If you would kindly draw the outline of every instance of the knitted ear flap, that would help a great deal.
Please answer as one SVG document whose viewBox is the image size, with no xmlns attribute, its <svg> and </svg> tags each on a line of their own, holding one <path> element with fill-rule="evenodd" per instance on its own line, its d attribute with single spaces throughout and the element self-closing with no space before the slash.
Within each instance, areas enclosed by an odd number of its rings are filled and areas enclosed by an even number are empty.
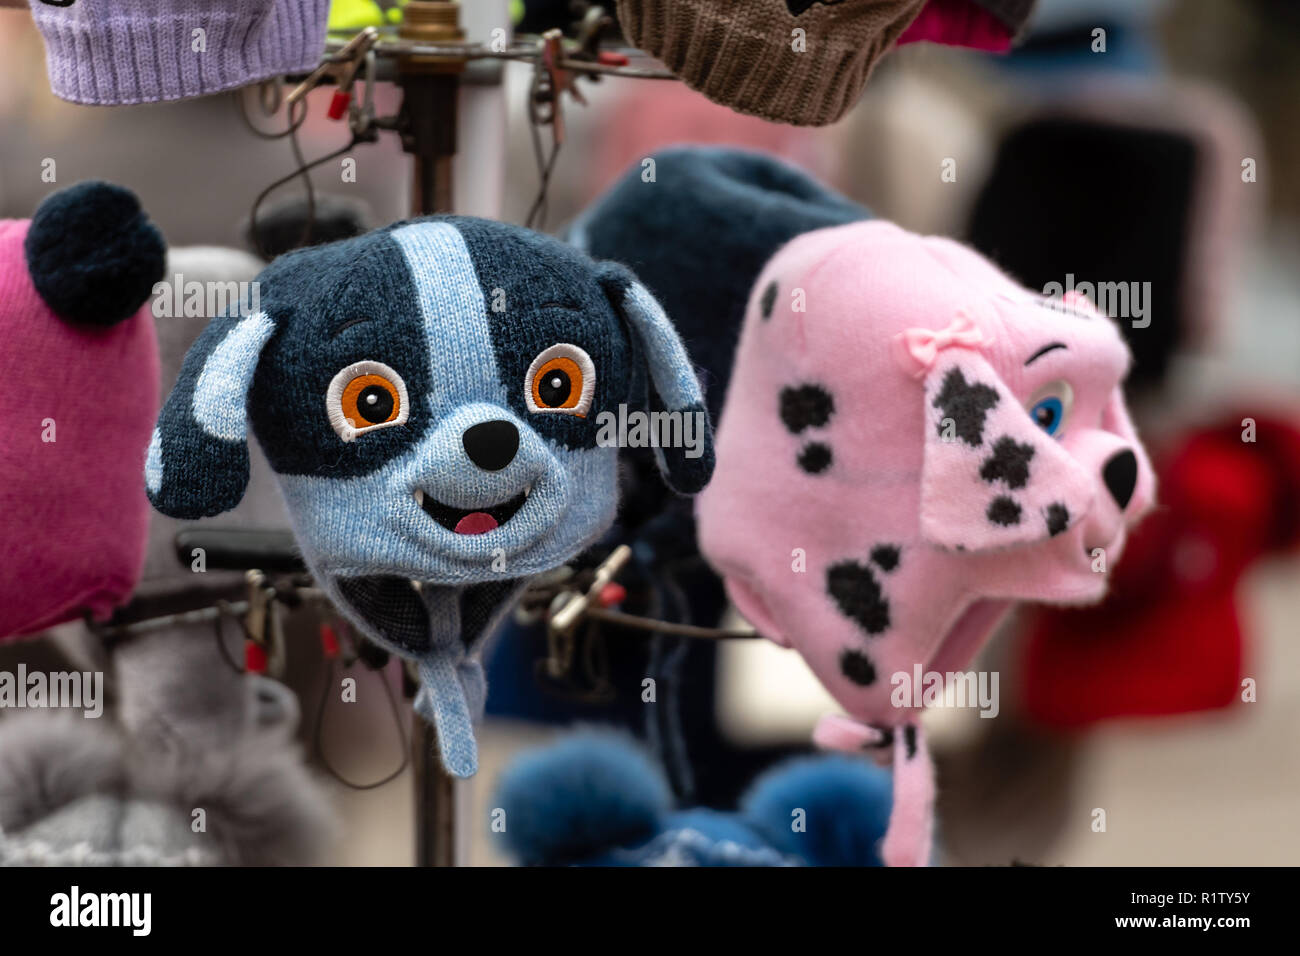
<svg viewBox="0 0 1300 956">
<path fill-rule="evenodd" d="M 974 348 L 956 347 L 940 349 L 925 375 L 923 426 L 926 430 L 921 485 L 921 533 L 927 541 L 947 549 L 977 551 L 1036 542 L 1063 532 L 1089 511 L 1093 496 L 1092 483 L 1082 468 L 1058 443 L 1040 429 L 990 364 Z"/>
<path fill-rule="evenodd" d="M 675 491 L 693 495 L 708 483 L 714 468 L 713 434 L 700 386 L 686 351 L 674 327 L 657 301 L 629 270 L 615 263 L 605 262 L 597 266 L 597 279 L 616 310 L 632 331 L 645 361 L 651 385 L 648 410 L 653 414 L 665 411 L 680 419 L 680 430 L 675 425 L 668 431 L 682 440 L 671 447 L 656 448 L 656 458 L 666 481 Z"/>
<path fill-rule="evenodd" d="M 146 487 L 150 501 L 158 511 L 175 518 L 192 519 L 217 515 L 234 508 L 241 499 L 249 479 L 246 398 L 262 349 L 274 331 L 274 323 L 265 312 L 223 317 L 213 320 L 188 351 L 179 377 L 160 414 L 148 450 L 145 469 Z"/>
<path fill-rule="evenodd" d="M 483 714 L 487 686 L 479 655 L 526 584 L 521 578 L 459 586 L 423 583 L 416 589 L 410 580 L 397 576 L 341 577 L 325 574 L 317 577 L 336 606 L 359 628 L 377 642 L 417 662 L 421 686 L 413 703 L 418 714 L 436 726 L 440 761 L 449 774 L 462 778 L 473 776 L 479 769 L 474 724 Z"/>
</svg>

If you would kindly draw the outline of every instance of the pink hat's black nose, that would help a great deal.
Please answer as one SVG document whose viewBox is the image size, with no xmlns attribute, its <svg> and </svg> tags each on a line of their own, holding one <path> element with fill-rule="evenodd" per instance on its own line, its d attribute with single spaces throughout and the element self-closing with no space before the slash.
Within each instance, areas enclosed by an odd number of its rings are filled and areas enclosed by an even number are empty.
<svg viewBox="0 0 1300 956">
<path fill-rule="evenodd" d="M 1113 455 L 1104 465 L 1102 474 L 1105 485 L 1121 510 L 1125 509 L 1130 501 L 1136 486 L 1138 474 L 1138 462 L 1134 452 L 1126 449 Z"/>
<path fill-rule="evenodd" d="M 519 436 L 517 428 L 513 423 L 503 420 L 494 420 L 476 424 L 465 430 L 462 436 L 463 445 L 467 455 L 478 467 L 488 471 L 498 471 L 508 466 L 516 455 L 519 445 Z"/>
</svg>

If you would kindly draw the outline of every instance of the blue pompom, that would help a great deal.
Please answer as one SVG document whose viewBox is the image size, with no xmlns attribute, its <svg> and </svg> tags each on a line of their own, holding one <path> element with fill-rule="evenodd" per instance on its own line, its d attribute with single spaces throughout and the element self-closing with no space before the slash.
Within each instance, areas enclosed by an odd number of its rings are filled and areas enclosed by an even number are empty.
<svg viewBox="0 0 1300 956">
<path fill-rule="evenodd" d="M 33 217 L 24 245 L 27 264 L 38 293 L 55 314 L 71 322 L 108 326 L 131 316 L 146 302 L 165 273 L 166 249 L 162 236 L 146 217 L 135 194 L 121 187 L 95 181 L 81 183 L 52 194 L 41 203 Z"/>
<path fill-rule="evenodd" d="M 585 731 L 518 758 L 501 777 L 494 805 L 506 811 L 504 835 L 511 855 L 528 865 L 576 862 L 611 847 L 637 843 L 650 837 L 673 802 L 669 788 L 657 766 L 625 735 L 607 731 Z"/>
<path fill-rule="evenodd" d="M 760 776 L 742 801 L 742 813 L 754 826 L 760 828 L 782 852 L 798 856 L 814 866 L 881 866 L 877 845 L 885 835 L 892 805 L 892 778 L 889 772 L 866 762 L 839 755 L 798 758 Z M 793 832 L 794 810 L 804 810 L 805 832 Z"/>
</svg>

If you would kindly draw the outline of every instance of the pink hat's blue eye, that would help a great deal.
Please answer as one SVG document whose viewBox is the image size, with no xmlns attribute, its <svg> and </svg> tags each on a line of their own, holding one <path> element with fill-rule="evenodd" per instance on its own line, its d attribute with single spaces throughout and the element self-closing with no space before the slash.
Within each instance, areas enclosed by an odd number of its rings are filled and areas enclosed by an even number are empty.
<svg viewBox="0 0 1300 956">
<path fill-rule="evenodd" d="M 1064 410 L 1061 398 L 1051 396 L 1039 400 L 1030 410 L 1030 414 L 1037 425 L 1050 435 L 1055 435 L 1060 428 L 1064 417 Z"/>
<path fill-rule="evenodd" d="M 1037 426 L 1050 436 L 1060 437 L 1069 419 L 1073 402 L 1073 389 L 1067 381 L 1059 380 L 1048 383 L 1037 390 L 1028 400 L 1025 406 L 1031 418 Z"/>
</svg>

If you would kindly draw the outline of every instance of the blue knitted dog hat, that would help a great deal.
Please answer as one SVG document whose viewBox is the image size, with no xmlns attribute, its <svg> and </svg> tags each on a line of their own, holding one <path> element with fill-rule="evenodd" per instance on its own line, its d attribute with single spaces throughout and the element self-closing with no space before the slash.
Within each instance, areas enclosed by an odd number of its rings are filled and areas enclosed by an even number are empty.
<svg viewBox="0 0 1300 956">
<path fill-rule="evenodd" d="M 355 238 L 290 253 L 274 261 L 257 279 L 258 300 L 212 321 L 190 350 L 153 435 L 146 464 L 146 487 L 157 510 L 187 520 L 220 514 L 238 504 L 248 480 L 247 430 L 250 425 L 277 477 L 306 563 L 335 604 L 368 638 L 418 663 L 423 684 L 415 707 L 437 726 L 444 767 L 459 777 L 475 773 L 477 760 L 472 723 L 484 704 L 481 646 L 527 577 L 560 566 L 593 542 L 613 521 L 617 503 L 617 442 L 609 421 L 654 411 L 672 440 L 655 450 L 666 479 L 678 492 L 693 493 L 705 485 L 714 466 L 711 433 L 698 382 L 681 342 L 660 306 L 624 267 L 592 259 L 557 240 L 515 226 L 464 217 L 434 217 L 401 223 Z"/>
</svg>

